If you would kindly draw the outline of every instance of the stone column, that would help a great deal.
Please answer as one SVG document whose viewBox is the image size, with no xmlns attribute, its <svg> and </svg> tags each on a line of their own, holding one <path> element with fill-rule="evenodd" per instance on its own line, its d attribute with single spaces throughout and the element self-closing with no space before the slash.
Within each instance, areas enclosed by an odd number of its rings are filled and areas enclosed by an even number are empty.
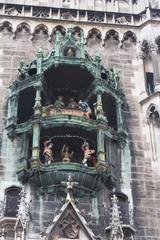
<svg viewBox="0 0 160 240">
<path fill-rule="evenodd" d="M 105 139 L 104 130 L 99 127 L 97 131 L 97 150 L 98 158 L 98 162 L 104 161 L 105 163 L 105 147 L 104 143 Z"/>
<path fill-rule="evenodd" d="M 147 97 L 148 95 L 146 91 L 146 79 L 144 67 L 144 56 L 143 52 L 140 51 L 137 56 L 138 65 L 139 67 L 138 81 L 137 85 L 138 83 L 140 87 L 140 100 L 141 100 Z"/>
<path fill-rule="evenodd" d="M 40 116 L 41 114 L 41 107 L 42 109 L 41 102 L 41 85 L 39 85 L 35 87 L 36 91 L 36 95 L 34 109 L 34 116 Z"/>
<path fill-rule="evenodd" d="M 18 105 L 18 95 L 17 91 L 13 91 L 15 92 L 12 92 L 9 98 L 8 107 L 8 114 L 7 127 L 13 126 L 16 125 L 17 121 L 17 117 Z"/>
<path fill-rule="evenodd" d="M 32 142 L 33 140 L 32 145 L 32 151 L 31 166 L 32 168 L 36 167 L 37 168 L 39 166 L 40 162 L 39 158 L 40 146 L 40 124 L 38 119 L 34 121 L 33 126 L 33 133 Z"/>
<path fill-rule="evenodd" d="M 154 78 L 155 92 L 160 91 L 160 75 L 159 71 L 158 60 L 156 50 L 156 46 L 153 44 L 151 44 L 150 49 L 152 59 L 153 67 Z"/>
<path fill-rule="evenodd" d="M 39 85 L 35 87 L 36 89 L 36 95 L 34 108 L 34 112 L 33 129 L 32 146 L 32 152 L 31 165 L 32 167 L 36 167 L 39 166 L 40 160 L 39 161 L 40 144 L 40 125 L 39 118 L 41 115 L 41 86 Z"/>
<path fill-rule="evenodd" d="M 101 91 L 97 91 L 97 101 L 95 105 L 95 109 L 96 117 L 97 120 L 106 120 L 107 121 L 106 117 L 104 115 L 103 109 L 102 96 L 102 92 Z"/>
<path fill-rule="evenodd" d="M 123 126 L 122 111 L 122 105 L 121 100 L 119 97 L 116 103 L 116 107 L 117 119 L 117 128 L 119 132 L 123 131 Z"/>
</svg>

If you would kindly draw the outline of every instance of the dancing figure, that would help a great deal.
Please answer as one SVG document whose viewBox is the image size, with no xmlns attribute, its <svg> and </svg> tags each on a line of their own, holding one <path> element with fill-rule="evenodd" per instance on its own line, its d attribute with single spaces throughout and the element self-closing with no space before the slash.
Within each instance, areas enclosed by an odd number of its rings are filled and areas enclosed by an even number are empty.
<svg viewBox="0 0 160 240">
<path fill-rule="evenodd" d="M 88 166 L 88 161 L 91 161 L 94 167 L 96 163 L 94 155 L 95 151 L 94 149 L 90 149 L 88 142 L 85 141 L 83 145 L 82 146 L 82 150 L 84 154 L 84 159 L 83 157 L 82 163 L 86 166 Z"/>
<path fill-rule="evenodd" d="M 75 101 L 74 98 L 70 98 L 68 106 L 69 109 L 78 109 L 78 105 Z"/>
<path fill-rule="evenodd" d="M 55 101 L 54 106 L 56 108 L 59 110 L 60 109 L 65 108 L 65 105 L 63 101 L 64 97 L 62 96 L 58 96 L 58 99 Z"/>
<path fill-rule="evenodd" d="M 53 155 L 53 149 L 52 151 L 53 147 L 53 142 L 52 144 L 51 140 L 46 140 L 48 141 L 44 141 L 44 149 L 43 154 L 45 162 L 45 164 L 51 164 L 51 162 L 54 162 Z"/>
<path fill-rule="evenodd" d="M 87 102 L 85 101 L 79 100 L 79 108 L 83 111 L 83 115 L 87 118 L 90 118 L 91 112 L 91 110 Z"/>
<path fill-rule="evenodd" d="M 66 162 L 66 163 L 71 161 L 72 158 L 74 153 L 73 150 L 71 153 L 68 146 L 64 144 L 61 152 L 62 162 Z"/>
</svg>

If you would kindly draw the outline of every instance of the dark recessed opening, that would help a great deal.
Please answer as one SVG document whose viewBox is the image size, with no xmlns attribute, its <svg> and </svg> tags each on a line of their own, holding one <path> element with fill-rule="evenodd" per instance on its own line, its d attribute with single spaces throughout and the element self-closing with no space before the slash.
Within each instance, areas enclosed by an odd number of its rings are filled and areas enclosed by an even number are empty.
<svg viewBox="0 0 160 240">
<path fill-rule="evenodd" d="M 150 95 L 154 93 L 154 74 L 151 72 L 146 72 L 146 88 L 148 95 Z"/>
<path fill-rule="evenodd" d="M 93 76 L 85 69 L 81 69 L 79 65 L 61 65 L 58 67 L 53 67 L 47 70 L 44 74 L 44 79 L 43 83 L 44 87 L 45 105 L 54 103 L 58 96 L 64 96 L 66 100 L 65 100 L 67 104 L 67 102 L 70 97 L 74 97 L 78 102 L 79 97 L 83 99 L 87 90 L 93 82 L 94 80 Z"/>
<path fill-rule="evenodd" d="M 33 87 L 29 87 L 31 88 L 28 88 L 19 92 L 18 103 L 18 112 L 17 117 L 18 115 L 17 123 L 22 123 L 28 121 L 33 114 L 34 112 L 33 108 L 35 103 L 35 89 Z"/>
<path fill-rule="evenodd" d="M 5 216 L 8 217 L 16 217 L 18 212 L 18 207 L 20 200 L 20 194 L 19 196 L 21 189 L 16 187 L 15 187 L 11 187 L 7 189 L 5 193 L 6 197 L 6 201 Z"/>
<path fill-rule="evenodd" d="M 53 147 L 53 157 L 55 162 L 62 162 L 61 152 L 64 145 L 64 144 L 69 147 L 70 152 L 74 152 L 71 162 L 82 163 L 83 157 L 82 145 L 86 139 L 89 144 L 90 148 L 96 150 L 96 134 L 82 130 L 83 129 L 70 128 L 62 127 L 64 128 L 44 129 L 43 129 L 41 133 L 40 148 L 41 149 L 40 154 L 40 158 L 42 163 L 44 163 L 44 158 L 43 154 L 44 146 L 44 142 L 49 139 L 52 139 Z M 93 166 L 92 162 L 88 162 L 88 166 Z"/>
<path fill-rule="evenodd" d="M 116 107 L 116 103 L 115 99 L 111 96 L 107 94 L 104 94 L 103 97 L 103 106 L 104 114 L 107 118 L 108 122 L 108 125 L 112 127 L 113 129 L 117 130 L 117 120 Z"/>
</svg>

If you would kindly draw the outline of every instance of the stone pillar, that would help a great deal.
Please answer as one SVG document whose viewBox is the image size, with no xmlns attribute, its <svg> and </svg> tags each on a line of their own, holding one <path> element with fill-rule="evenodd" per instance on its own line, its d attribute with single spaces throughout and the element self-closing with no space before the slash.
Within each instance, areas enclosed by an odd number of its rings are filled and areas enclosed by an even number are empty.
<svg viewBox="0 0 160 240">
<path fill-rule="evenodd" d="M 121 100 L 119 97 L 116 103 L 116 107 L 117 119 L 117 129 L 119 132 L 123 131 L 123 126 L 122 111 L 122 105 Z"/>
<path fill-rule="evenodd" d="M 12 92 L 10 98 L 9 96 L 8 109 L 8 119 L 7 126 L 14 125 L 16 125 L 17 119 L 18 103 L 18 96 L 17 92 Z"/>
<path fill-rule="evenodd" d="M 36 85 L 38 86 L 35 86 L 36 91 L 36 95 L 34 109 L 34 116 L 40 116 L 41 114 L 41 107 L 42 109 L 41 102 L 41 85 Z"/>
<path fill-rule="evenodd" d="M 9 96 L 8 107 L 7 124 L 8 136 L 11 140 L 12 139 L 15 137 L 15 133 L 14 132 L 17 122 L 17 118 L 18 106 L 18 95 L 17 91 L 13 90 L 15 91 L 12 91 L 10 97 Z"/>
<path fill-rule="evenodd" d="M 146 79 L 144 67 L 144 54 L 141 52 L 139 52 L 137 56 L 138 65 L 139 67 L 138 81 L 137 85 L 138 83 L 140 87 L 140 100 L 141 100 L 147 97 L 148 95 L 146 91 Z"/>
<path fill-rule="evenodd" d="M 153 65 L 154 81 L 155 88 L 155 92 L 160 91 L 160 75 L 159 71 L 158 60 L 156 50 L 156 46 L 153 44 L 151 44 L 150 48 L 152 60 Z"/>
<path fill-rule="evenodd" d="M 38 167 L 40 163 L 39 157 L 40 147 L 40 124 L 38 120 L 35 120 L 33 124 L 33 133 L 32 142 L 33 140 L 32 145 L 32 151 L 31 166 L 31 167 L 35 168 L 33 167 Z"/>
<path fill-rule="evenodd" d="M 97 131 L 97 150 L 98 158 L 98 162 L 104 161 L 105 163 L 105 145 L 104 143 L 105 139 L 104 130 L 99 127 Z"/>
<path fill-rule="evenodd" d="M 34 118 L 35 118 L 33 122 L 33 129 L 32 146 L 32 152 L 31 165 L 32 167 L 36 167 L 39 166 L 40 160 L 39 161 L 40 144 L 40 125 L 39 118 L 41 115 L 41 86 L 39 85 L 35 87 L 36 89 L 36 95 L 34 109 Z"/>
<path fill-rule="evenodd" d="M 149 21 L 151 18 L 151 11 L 149 6 L 147 6 L 146 11 L 146 16 Z"/>
<path fill-rule="evenodd" d="M 97 120 L 106 120 L 107 121 L 106 117 L 104 115 L 103 109 L 102 96 L 102 92 L 101 91 L 97 91 L 97 101 L 95 105 L 95 109 L 96 117 Z"/>
<path fill-rule="evenodd" d="M 6 240 L 6 232 L 4 227 L 3 227 L 1 232 L 0 235 L 0 240 Z"/>
</svg>

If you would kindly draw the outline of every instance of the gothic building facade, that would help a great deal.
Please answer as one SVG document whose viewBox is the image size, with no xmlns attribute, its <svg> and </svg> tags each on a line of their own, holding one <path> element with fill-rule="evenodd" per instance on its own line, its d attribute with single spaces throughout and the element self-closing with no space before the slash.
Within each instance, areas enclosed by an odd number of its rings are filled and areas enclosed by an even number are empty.
<svg viewBox="0 0 160 240">
<path fill-rule="evenodd" d="M 52 0 L 48 1 L 18 0 L 1 1 L 0 7 L 0 143 L 0 240 L 31 240 L 35 239 L 52 240 L 65 240 L 69 239 L 84 240 L 156 240 L 160 239 L 160 112 L 160 4 L 158 0 Z"/>
</svg>

